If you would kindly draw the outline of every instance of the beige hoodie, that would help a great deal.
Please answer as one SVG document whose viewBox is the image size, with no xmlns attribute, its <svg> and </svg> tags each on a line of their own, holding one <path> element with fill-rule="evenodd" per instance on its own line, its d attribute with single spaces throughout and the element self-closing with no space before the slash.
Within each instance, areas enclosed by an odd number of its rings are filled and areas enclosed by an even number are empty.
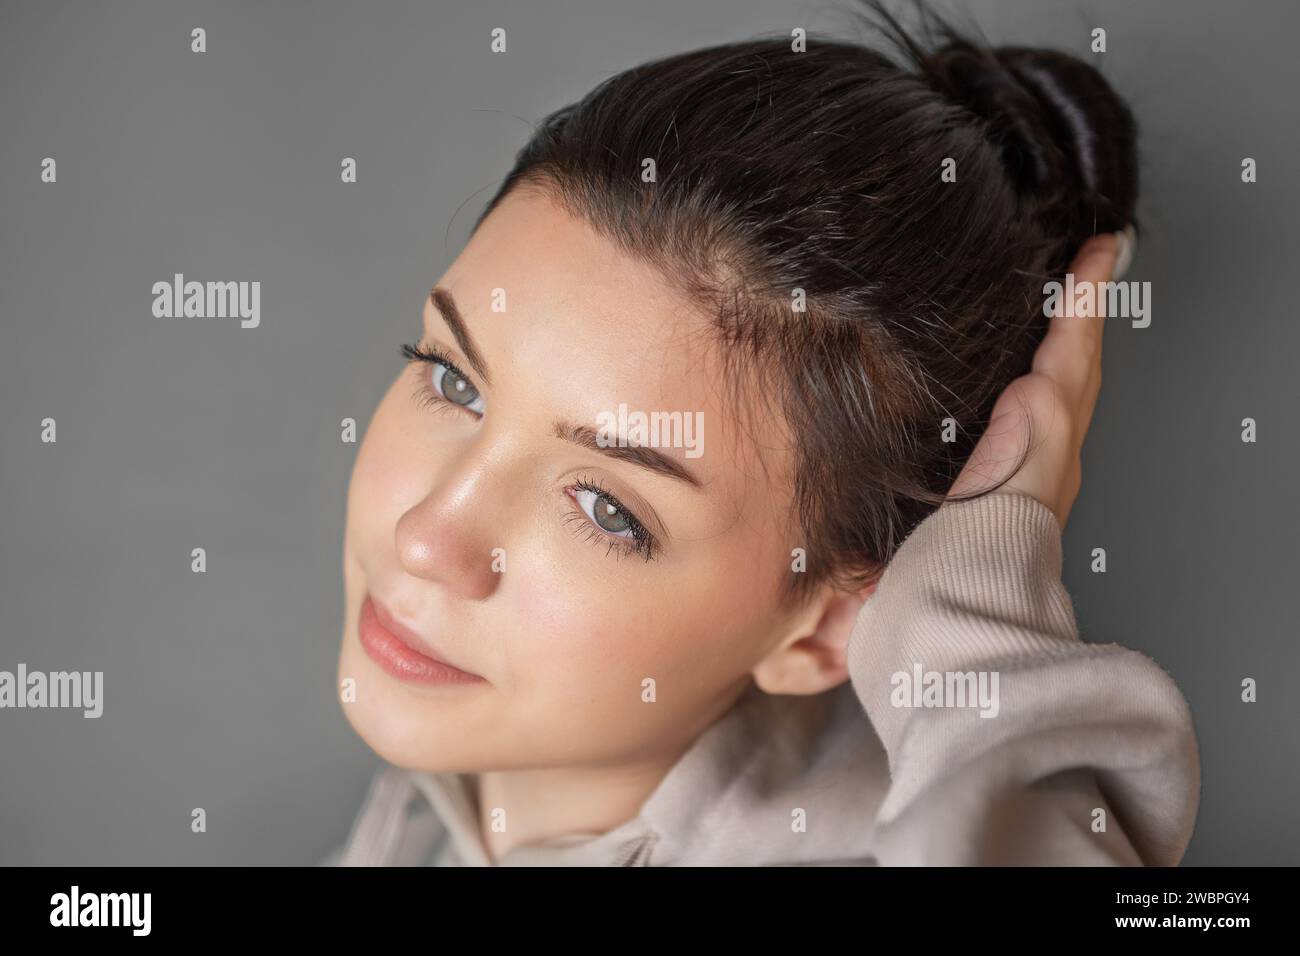
<svg viewBox="0 0 1300 956">
<path fill-rule="evenodd" d="M 1061 531 L 1052 511 L 1028 496 L 1000 490 L 980 499 L 945 504 L 917 526 L 894 557 L 856 620 L 848 648 L 850 681 L 817 697 L 772 696 L 751 685 L 729 712 L 704 732 L 661 781 L 636 817 L 603 834 L 578 834 L 511 849 L 494 865 L 963 865 L 1052 864 L 1175 865 L 1191 838 L 1199 800 L 1199 757 L 1190 709 L 1173 679 L 1147 656 L 1115 644 L 1081 643 L 1070 599 L 1061 581 Z M 406 771 L 387 765 L 377 773 L 346 842 L 325 865 L 493 865 L 482 842 L 470 775 Z"/>
</svg>

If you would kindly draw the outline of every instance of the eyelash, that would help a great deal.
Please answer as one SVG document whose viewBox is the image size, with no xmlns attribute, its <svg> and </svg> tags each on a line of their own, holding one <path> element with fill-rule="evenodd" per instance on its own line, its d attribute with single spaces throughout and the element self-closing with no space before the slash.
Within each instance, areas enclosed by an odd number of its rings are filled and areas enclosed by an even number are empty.
<svg viewBox="0 0 1300 956">
<path fill-rule="evenodd" d="M 627 521 L 632 537 L 615 536 L 597 527 L 579 505 L 579 511 L 571 513 L 566 520 L 580 519 L 584 527 L 576 533 L 583 534 L 597 545 L 603 541 L 608 544 L 607 554 L 617 548 L 621 554 L 630 556 L 639 554 L 648 562 L 656 558 L 659 550 L 658 540 L 619 499 L 593 479 L 582 478 L 565 491 L 582 490 L 593 493 L 613 506 Z"/>
<path fill-rule="evenodd" d="M 614 551 L 626 556 L 641 555 L 647 562 L 656 558 L 659 550 L 659 541 L 628 508 L 613 494 L 593 479 L 585 477 L 565 489 L 566 494 L 578 490 L 591 492 L 615 507 L 628 523 L 632 537 L 616 536 L 596 526 L 580 505 L 573 501 L 578 510 L 567 515 L 565 521 L 578 520 L 584 526 L 574 534 L 583 535 L 598 547 L 603 542 L 607 544 L 607 555 Z M 401 353 L 410 364 L 441 365 L 466 381 L 472 381 L 445 354 L 435 347 L 416 344 L 401 345 Z M 433 386 L 426 375 L 416 396 L 421 409 L 440 407 L 455 412 L 454 403 L 447 401 Z"/>
<path fill-rule="evenodd" d="M 407 359 L 409 364 L 442 365 L 449 371 L 467 381 L 473 381 L 464 372 L 441 351 L 432 346 L 423 346 L 417 343 L 401 345 L 401 354 Z M 421 381 L 421 386 L 415 397 L 421 410 L 435 407 L 456 414 L 457 409 L 452 402 L 448 402 L 432 385 L 429 379 L 426 375 Z M 479 417 L 474 411 L 466 409 L 472 416 Z"/>
</svg>

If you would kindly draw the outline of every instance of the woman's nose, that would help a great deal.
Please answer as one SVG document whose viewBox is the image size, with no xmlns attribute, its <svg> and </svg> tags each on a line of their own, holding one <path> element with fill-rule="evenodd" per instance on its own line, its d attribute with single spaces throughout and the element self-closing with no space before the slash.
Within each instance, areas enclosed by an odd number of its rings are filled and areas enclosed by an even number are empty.
<svg viewBox="0 0 1300 956">
<path fill-rule="evenodd" d="M 492 481 L 484 462 L 476 466 L 454 467 L 452 471 L 443 473 L 425 497 L 401 516 L 395 529 L 395 542 L 401 565 L 410 575 L 440 584 L 459 595 L 471 599 L 484 599 L 494 591 L 500 576 L 498 555 L 506 543 L 495 535 L 501 525 L 491 520 L 493 509 L 487 502 L 492 493 Z"/>
</svg>

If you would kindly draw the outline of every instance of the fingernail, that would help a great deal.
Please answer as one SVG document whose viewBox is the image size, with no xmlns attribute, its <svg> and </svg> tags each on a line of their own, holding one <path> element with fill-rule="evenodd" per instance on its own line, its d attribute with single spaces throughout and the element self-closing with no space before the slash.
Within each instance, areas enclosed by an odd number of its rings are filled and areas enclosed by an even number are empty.
<svg viewBox="0 0 1300 956">
<path fill-rule="evenodd" d="M 1136 233 L 1133 225 L 1129 224 L 1125 229 L 1115 234 L 1117 239 L 1116 260 L 1112 275 L 1112 280 L 1118 280 L 1126 273 L 1132 261 L 1136 247 Z"/>
</svg>

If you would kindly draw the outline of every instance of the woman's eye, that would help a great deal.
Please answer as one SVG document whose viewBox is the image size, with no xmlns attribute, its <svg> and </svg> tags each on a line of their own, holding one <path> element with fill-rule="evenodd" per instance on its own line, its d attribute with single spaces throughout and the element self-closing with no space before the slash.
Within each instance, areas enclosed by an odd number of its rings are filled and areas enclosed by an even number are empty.
<svg viewBox="0 0 1300 956">
<path fill-rule="evenodd" d="M 583 523 L 584 534 L 596 543 L 604 542 L 626 554 L 638 554 L 648 561 L 656 559 L 660 547 L 657 538 L 644 527 L 639 520 L 610 494 L 591 481 L 584 479 L 567 490 L 589 521 Z M 570 512 L 572 518 L 581 521 L 576 513 Z"/>
<path fill-rule="evenodd" d="M 627 514 L 604 495 L 587 489 L 580 489 L 575 490 L 574 497 L 587 515 L 601 529 L 611 534 L 624 537 L 635 537 L 635 530 Z"/>
<path fill-rule="evenodd" d="M 457 371 L 439 362 L 434 362 L 432 372 L 432 385 L 440 396 L 451 404 L 463 406 L 476 413 L 482 415 L 484 408 L 484 404 L 478 390 L 464 377 Z"/>
<path fill-rule="evenodd" d="M 452 405 L 465 408 L 477 417 L 481 417 L 484 410 L 484 403 L 476 387 L 450 360 L 435 348 L 414 344 L 402 344 L 401 353 L 409 363 L 423 366 L 428 369 L 427 373 L 421 370 L 421 384 L 416 396 L 421 407 L 440 405 Z"/>
</svg>

